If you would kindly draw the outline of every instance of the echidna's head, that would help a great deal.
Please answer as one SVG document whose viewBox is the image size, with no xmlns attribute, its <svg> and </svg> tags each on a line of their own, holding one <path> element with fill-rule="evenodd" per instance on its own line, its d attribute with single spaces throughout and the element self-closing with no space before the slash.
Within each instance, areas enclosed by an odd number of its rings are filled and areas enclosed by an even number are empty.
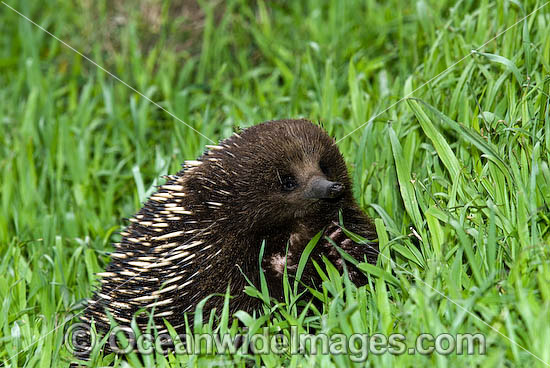
<svg viewBox="0 0 550 368">
<path fill-rule="evenodd" d="M 306 120 L 281 120 L 263 123 L 249 128 L 221 142 L 219 146 L 210 149 L 200 160 L 202 162 L 192 174 L 196 180 L 188 181 L 188 185 L 193 186 L 194 192 L 200 192 L 204 203 L 209 202 L 222 203 L 218 211 L 224 215 L 238 218 L 238 222 L 245 228 L 260 230 L 259 227 L 278 228 L 302 219 L 308 221 L 335 215 L 345 202 L 352 199 L 351 186 L 345 163 L 333 139 L 320 127 Z"/>
</svg>

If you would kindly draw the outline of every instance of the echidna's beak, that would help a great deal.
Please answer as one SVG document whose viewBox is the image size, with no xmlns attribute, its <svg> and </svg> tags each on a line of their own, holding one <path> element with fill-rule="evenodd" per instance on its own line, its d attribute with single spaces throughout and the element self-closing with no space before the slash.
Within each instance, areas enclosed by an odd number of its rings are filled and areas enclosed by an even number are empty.
<svg viewBox="0 0 550 368">
<path fill-rule="evenodd" d="M 333 182 L 328 180 L 323 177 L 317 176 L 310 180 L 305 191 L 305 197 L 311 199 L 331 199 L 339 197 L 343 193 L 344 189 L 344 185 L 339 182 Z"/>
</svg>

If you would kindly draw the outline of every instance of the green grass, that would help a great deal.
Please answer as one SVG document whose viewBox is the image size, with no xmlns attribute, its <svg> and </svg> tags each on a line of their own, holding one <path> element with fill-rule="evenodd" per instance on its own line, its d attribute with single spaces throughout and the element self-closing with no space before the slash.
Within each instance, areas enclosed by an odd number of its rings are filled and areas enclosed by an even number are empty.
<svg viewBox="0 0 550 368">
<path fill-rule="evenodd" d="M 358 289 L 330 270 L 320 294 L 325 309 L 301 316 L 294 305 L 275 305 L 271 314 L 236 316 L 251 332 L 264 327 L 288 333 L 290 327 L 327 333 L 405 333 L 409 347 L 420 333 L 484 333 L 487 343 L 486 355 L 369 355 L 368 366 L 484 366 L 546 366 L 523 348 L 550 364 L 550 167 L 550 4 L 414 93 L 413 97 L 377 115 L 531 12 L 546 1 L 361 1 L 260 1 L 228 0 L 215 10 L 212 2 L 200 1 L 205 16 L 196 21 L 204 26 L 199 31 L 185 28 L 191 21 L 172 4 L 149 0 L 138 6 L 129 2 L 35 2 L 9 0 L 10 4 L 213 140 L 229 136 L 234 129 L 274 118 L 305 117 L 319 121 L 337 139 L 362 126 L 338 144 L 351 169 L 358 202 L 376 221 L 382 255 L 378 265 L 362 267 L 371 276 L 369 285 Z M 63 344 L 64 323 L 82 309 L 81 302 L 91 295 L 95 272 L 103 270 L 124 218 L 134 213 L 163 174 L 177 172 L 180 162 L 197 157 L 208 141 L 0 4 L 0 317 L 0 365 L 15 367 L 65 367 L 71 355 Z M 151 357 L 144 366 L 244 363 L 251 360 L 264 366 L 356 365 L 349 355 L 271 354 L 250 357 L 240 355 Z M 220 322 L 194 326 L 196 331 L 237 332 L 238 326 L 226 313 Z M 156 9 L 155 25 L 144 9 Z M 290 282 L 288 298 L 295 298 Z"/>
</svg>

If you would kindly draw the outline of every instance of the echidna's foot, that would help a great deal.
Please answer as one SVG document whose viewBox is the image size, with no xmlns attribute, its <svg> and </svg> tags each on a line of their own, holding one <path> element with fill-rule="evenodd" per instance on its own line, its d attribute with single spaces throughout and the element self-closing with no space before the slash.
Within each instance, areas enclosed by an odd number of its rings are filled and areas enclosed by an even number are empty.
<svg viewBox="0 0 550 368">
<path fill-rule="evenodd" d="M 344 260 L 332 242 L 359 262 L 364 261 L 364 256 L 368 251 L 368 247 L 365 245 L 356 243 L 345 234 L 341 227 L 337 222 L 333 221 L 326 230 L 325 234 L 331 241 L 326 240 L 321 243 L 323 253 L 336 268 L 342 273 L 344 269 Z M 358 286 L 363 285 L 367 282 L 367 278 L 356 266 L 351 263 L 346 261 L 345 264 L 350 280 Z"/>
<path fill-rule="evenodd" d="M 282 277 L 284 273 L 285 267 L 290 274 L 294 273 L 298 267 L 298 263 L 293 258 L 291 253 L 285 255 L 281 253 L 276 253 L 267 259 L 267 262 L 264 261 L 262 265 L 265 270 L 271 272 L 279 277 Z"/>
</svg>

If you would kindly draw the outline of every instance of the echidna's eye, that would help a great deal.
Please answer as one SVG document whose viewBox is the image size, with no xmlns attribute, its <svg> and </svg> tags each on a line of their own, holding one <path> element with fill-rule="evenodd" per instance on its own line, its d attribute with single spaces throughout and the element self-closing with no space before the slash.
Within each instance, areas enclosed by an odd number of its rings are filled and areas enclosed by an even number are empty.
<svg viewBox="0 0 550 368">
<path fill-rule="evenodd" d="M 285 191 L 291 191 L 295 189 L 298 185 L 297 181 L 296 180 L 293 176 L 289 175 L 287 175 L 283 177 L 282 176 L 281 181 L 282 189 Z"/>
<path fill-rule="evenodd" d="M 324 175 L 328 177 L 329 175 L 329 169 L 325 162 L 321 161 L 319 164 L 320 168 Z"/>
</svg>

